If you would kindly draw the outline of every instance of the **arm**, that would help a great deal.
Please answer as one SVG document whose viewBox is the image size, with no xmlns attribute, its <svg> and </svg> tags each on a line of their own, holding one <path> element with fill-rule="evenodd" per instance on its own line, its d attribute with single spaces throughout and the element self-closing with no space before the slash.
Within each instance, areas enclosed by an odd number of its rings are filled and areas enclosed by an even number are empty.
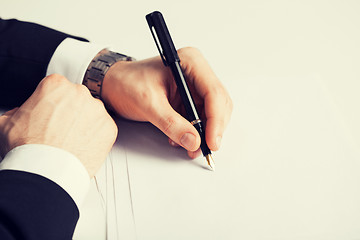
<svg viewBox="0 0 360 240">
<path fill-rule="evenodd" d="M 152 123 L 167 135 L 171 145 L 184 147 L 188 152 L 190 157 L 194 158 L 199 155 L 200 137 L 194 127 L 182 117 L 181 104 L 177 97 L 175 84 L 170 73 L 161 63 L 160 58 L 153 58 L 127 64 L 114 64 L 109 70 L 104 79 L 103 88 L 104 95 L 102 97 L 107 106 L 111 106 L 118 115 L 133 120 L 148 121 Z M 7 34 L 9 39 L 0 40 L 5 43 L 4 49 L 21 47 L 16 52 L 26 51 L 25 47 L 21 46 L 22 40 L 28 36 L 35 39 L 30 44 L 35 49 L 39 49 L 41 55 L 36 52 L 31 53 L 28 57 L 38 56 L 36 60 L 43 64 L 24 63 L 25 72 L 19 66 L 5 60 L 2 69 L 0 61 L 0 70 L 4 70 L 5 74 L 10 82 L 0 82 L 4 87 L 0 95 L 0 103 L 8 107 L 21 104 L 35 88 L 38 80 L 42 78 L 50 60 L 48 73 L 57 73 L 67 76 L 72 82 L 81 83 L 85 72 L 73 71 L 73 68 L 84 69 L 89 65 L 89 61 L 82 63 L 85 68 L 79 68 L 77 64 L 72 63 L 74 56 L 82 56 L 88 48 L 85 43 L 72 40 L 77 45 L 74 52 L 74 44 L 68 44 L 71 38 L 61 43 L 64 39 L 71 36 L 34 24 L 11 20 L 12 24 L 2 21 L 3 29 L 22 29 L 21 34 L 17 30 L 15 34 Z M 179 49 L 179 55 L 181 59 L 181 63 L 186 75 L 190 89 L 195 97 L 198 109 L 202 113 L 202 120 L 207 122 L 206 135 L 206 140 L 211 150 L 215 151 L 219 149 L 223 133 L 231 115 L 232 109 L 232 102 L 230 96 L 199 51 L 192 48 Z M 10 42 L 13 35 L 20 43 L 15 45 Z M 76 77 L 68 76 L 66 72 L 77 72 Z M 149 101 L 142 101 L 142 96 L 147 97 Z M 23 36 L 22 32 L 28 33 Z M 135 110 L 131 113 L 129 109 Z M 66 65 L 60 68 L 59 65 Z M 56 50 L 55 55 L 51 57 Z"/>
<path fill-rule="evenodd" d="M 74 201 L 62 188 L 50 180 L 38 175 L 20 171 L 4 170 L 0 172 L 0 190 L 1 194 L 0 201 L 0 237 L 2 240 L 29 239 L 71 239 L 79 216 L 79 212 Z"/>
<path fill-rule="evenodd" d="M 90 179 L 101 166 L 112 146 L 117 135 L 117 128 L 113 120 L 107 113 L 102 102 L 92 97 L 86 87 L 74 84 L 59 75 L 51 75 L 42 80 L 30 98 L 20 107 L 9 111 L 0 117 L 0 154 L 4 158 L 0 165 L 0 239 L 70 239 L 78 218 L 78 207 L 86 194 Z M 45 169 L 52 174 L 49 178 L 42 177 Z"/>
<path fill-rule="evenodd" d="M 163 65 L 159 57 L 141 61 L 129 62 L 120 61 L 111 66 L 103 79 L 103 93 L 102 98 L 105 104 L 114 110 L 118 115 L 132 120 L 145 121 L 151 122 L 167 135 L 171 145 L 184 147 L 192 159 L 199 155 L 200 137 L 195 128 L 182 116 L 181 103 L 176 90 L 176 86 L 169 71 Z M 214 151 L 219 149 L 223 133 L 230 119 L 233 105 L 230 96 L 199 51 L 193 48 L 185 48 L 179 50 L 180 59 L 191 91 L 203 121 L 207 122 L 206 133 L 206 140 L 210 149 Z M 81 83 L 85 74 L 85 71 L 91 60 L 76 64 L 72 63 L 74 56 L 82 56 L 89 48 L 85 43 L 68 38 L 60 44 L 56 50 L 54 45 L 58 45 L 67 35 L 55 31 L 54 36 L 59 34 L 63 37 L 57 37 L 53 44 L 52 49 L 48 48 L 46 52 L 52 52 L 46 57 L 42 56 L 41 60 L 47 63 L 51 57 L 48 73 L 58 73 L 64 75 L 75 83 Z M 17 86 L 24 84 L 28 95 L 36 85 L 33 78 L 26 79 L 25 75 L 16 80 L 13 88 L 3 94 L 4 99 L 0 98 L 0 103 L 20 104 L 26 97 Z M 23 98 L 19 101 L 13 96 L 19 96 L 18 91 Z M 71 77 L 67 72 L 76 72 Z M 44 32 L 53 31 L 45 28 Z M 77 66 L 83 64 L 84 68 Z M 85 69 L 82 73 L 79 69 Z M 51 58 L 53 51 L 55 55 Z M 44 28 L 37 25 L 37 28 Z M 13 72 L 19 69 L 16 67 Z"/>
</svg>

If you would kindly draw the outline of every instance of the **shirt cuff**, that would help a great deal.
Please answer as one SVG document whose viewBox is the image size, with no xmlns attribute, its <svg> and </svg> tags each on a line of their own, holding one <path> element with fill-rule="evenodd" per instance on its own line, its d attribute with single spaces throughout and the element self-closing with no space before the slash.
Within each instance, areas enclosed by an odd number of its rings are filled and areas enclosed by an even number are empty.
<svg viewBox="0 0 360 240">
<path fill-rule="evenodd" d="M 90 63 L 95 56 L 102 50 L 106 48 L 106 47 L 92 43 L 84 42 L 70 38 L 65 38 L 57 48 L 52 57 L 49 63 L 47 70 L 47 75 L 56 73 L 65 76 L 67 79 L 76 84 L 82 84 L 85 73 Z"/>
<path fill-rule="evenodd" d="M 25 145 L 19 146 L 9 151 L 0 164 L 0 170 L 18 170 L 38 174 L 51 180 L 57 184 L 65 190 L 75 202 L 78 208 L 80 207 L 88 191 L 90 184 L 90 178 L 85 168 L 81 163 L 79 159 L 72 154 L 64 150 L 52 146 L 37 144 L 27 144 Z"/>
</svg>

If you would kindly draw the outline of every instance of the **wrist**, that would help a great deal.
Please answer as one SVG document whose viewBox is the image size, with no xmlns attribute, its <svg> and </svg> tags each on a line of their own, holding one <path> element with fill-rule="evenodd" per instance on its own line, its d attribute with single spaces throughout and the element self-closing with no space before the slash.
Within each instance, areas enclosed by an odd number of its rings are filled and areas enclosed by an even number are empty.
<svg viewBox="0 0 360 240">
<path fill-rule="evenodd" d="M 120 61 L 130 61 L 135 60 L 128 56 L 121 54 L 113 52 L 107 49 L 104 49 L 98 53 L 91 62 L 88 67 L 83 80 L 83 84 L 89 89 L 92 95 L 96 98 L 103 99 L 102 93 L 103 87 L 104 79 L 112 65 Z"/>
<path fill-rule="evenodd" d="M 107 72 L 104 77 L 102 88 L 102 99 L 105 105 L 108 107 L 113 110 L 117 107 L 113 105 L 116 104 L 115 98 L 116 99 L 118 99 L 122 97 L 119 94 L 125 90 L 124 85 L 119 82 L 123 80 L 124 80 L 128 74 L 129 72 L 129 66 L 131 63 L 131 61 L 118 61 L 111 66 Z"/>
</svg>

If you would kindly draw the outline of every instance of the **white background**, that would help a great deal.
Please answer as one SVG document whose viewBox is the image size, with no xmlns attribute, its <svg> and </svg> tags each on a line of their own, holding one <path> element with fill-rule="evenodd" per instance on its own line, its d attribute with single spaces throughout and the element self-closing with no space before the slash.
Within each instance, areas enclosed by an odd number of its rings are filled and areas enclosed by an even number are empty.
<svg viewBox="0 0 360 240">
<path fill-rule="evenodd" d="M 93 42 L 113 46 L 123 53 L 142 59 L 158 54 L 145 20 L 145 14 L 158 9 L 163 13 L 177 48 L 192 46 L 200 49 L 232 96 L 235 108 L 231 122 L 224 137 L 222 148 L 216 155 L 217 172 L 212 173 L 203 169 L 204 160 L 186 161 L 183 151 L 175 151 L 166 146 L 166 138 L 149 125 L 120 122 L 119 144 L 126 147 L 129 161 L 129 178 L 131 183 L 137 239 L 332 239 L 360 239 L 360 164 L 359 159 L 360 123 L 360 1 L 269 1 L 265 0 L 245 1 L 236 0 L 208 1 L 164 1 L 74 1 L 24 0 L 18 1 L 0 0 L 0 15 L 3 19 L 12 17 L 35 22 L 88 39 Z"/>
</svg>

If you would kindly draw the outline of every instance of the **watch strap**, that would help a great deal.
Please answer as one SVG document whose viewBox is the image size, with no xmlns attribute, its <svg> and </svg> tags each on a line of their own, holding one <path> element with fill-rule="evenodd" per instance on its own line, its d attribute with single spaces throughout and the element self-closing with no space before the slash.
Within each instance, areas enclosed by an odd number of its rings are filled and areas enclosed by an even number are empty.
<svg viewBox="0 0 360 240">
<path fill-rule="evenodd" d="M 101 94 L 102 86 L 105 75 L 111 66 L 115 63 L 119 61 L 134 61 L 135 59 L 131 57 L 118 53 L 107 50 L 103 50 L 92 60 L 87 69 L 83 80 L 83 84 L 89 89 L 92 95 L 96 98 L 101 99 Z"/>
</svg>

